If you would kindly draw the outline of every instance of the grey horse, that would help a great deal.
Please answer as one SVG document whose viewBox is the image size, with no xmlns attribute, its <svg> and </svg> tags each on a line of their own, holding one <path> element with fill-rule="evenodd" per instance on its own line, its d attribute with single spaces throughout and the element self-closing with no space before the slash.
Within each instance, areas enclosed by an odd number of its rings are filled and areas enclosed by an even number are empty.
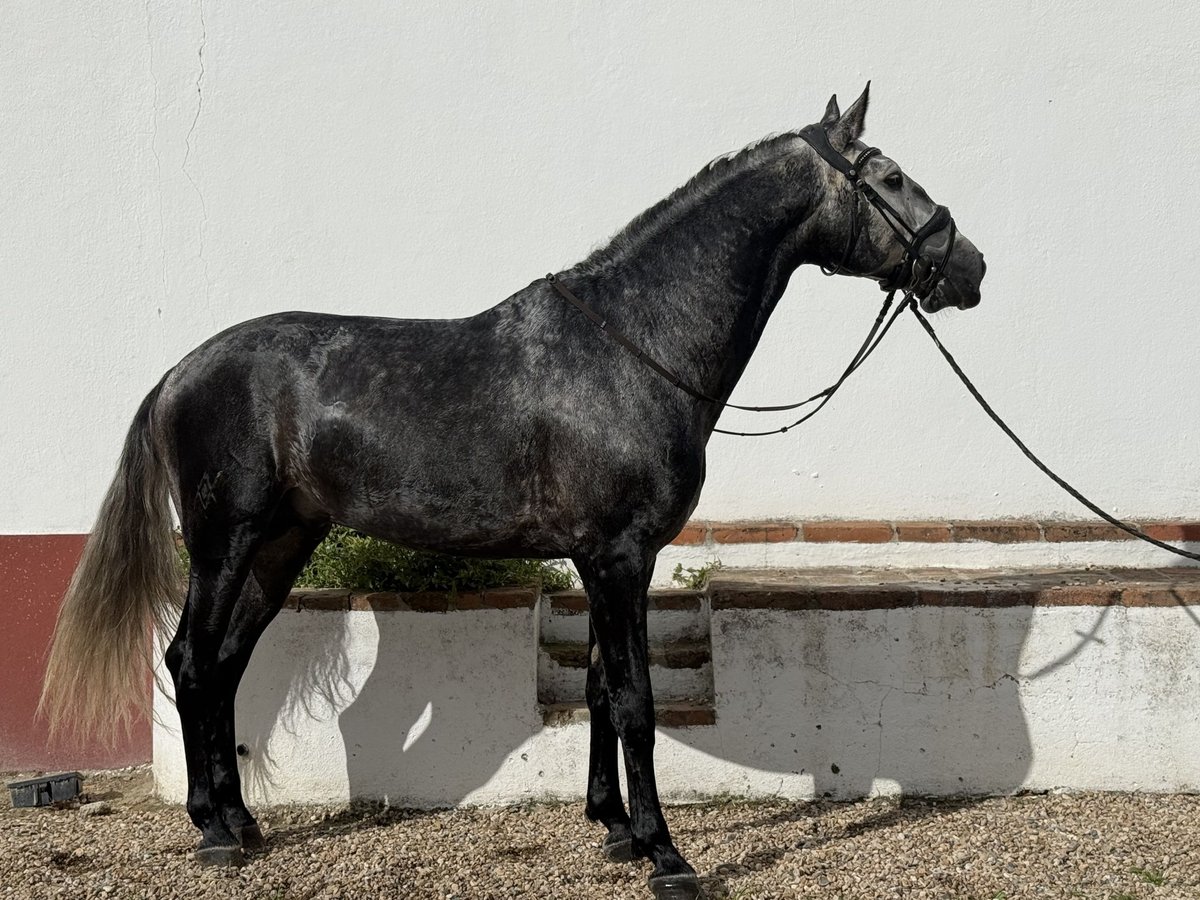
<svg viewBox="0 0 1200 900">
<path fill-rule="evenodd" d="M 893 286 L 898 271 L 926 310 L 976 305 L 985 262 L 970 240 L 949 228 L 930 235 L 914 260 L 894 226 L 796 132 L 789 131 L 712 162 L 681 188 L 633 220 L 608 245 L 554 277 L 659 364 L 675 372 L 691 393 L 660 377 L 541 278 L 478 316 L 449 320 L 407 320 L 293 312 L 270 315 L 233 326 L 204 343 L 163 376 L 137 409 L 115 478 L 60 612 L 42 702 L 50 717 L 85 729 L 126 721 L 141 699 L 150 623 L 175 633 L 164 656 L 174 681 L 188 768 L 188 813 L 202 836 L 194 856 L 203 863 L 235 864 L 264 840 L 242 797 L 235 752 L 233 699 L 256 642 L 281 606 L 310 554 L 335 522 L 407 546 L 467 555 L 570 558 L 589 595 L 592 652 L 587 684 L 591 731 L 586 816 L 607 828 L 604 850 L 613 859 L 649 858 L 651 888 L 660 899 L 698 897 L 699 879 L 672 842 L 658 797 L 653 762 L 655 730 L 647 647 L 647 590 L 657 553 L 676 535 L 695 507 L 705 478 L 705 449 L 722 407 L 695 395 L 729 398 L 795 268 L 817 263 Z M 918 184 L 880 153 L 857 174 L 914 229 L 938 209 Z M 869 98 L 866 90 L 843 115 L 833 97 L 820 124 L 830 147 L 849 160 L 857 158 Z M 170 500 L 177 512 L 192 566 L 181 616 L 178 609 Z M 628 812 L 618 786 L 618 738 L 622 745 L 629 789 Z"/>
</svg>

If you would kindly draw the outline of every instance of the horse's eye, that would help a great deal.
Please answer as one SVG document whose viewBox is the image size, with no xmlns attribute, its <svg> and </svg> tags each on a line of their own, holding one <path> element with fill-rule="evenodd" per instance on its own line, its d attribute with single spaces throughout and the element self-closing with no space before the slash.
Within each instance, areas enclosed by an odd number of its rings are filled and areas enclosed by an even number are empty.
<svg viewBox="0 0 1200 900">
<path fill-rule="evenodd" d="M 903 183 L 903 175 L 899 172 L 892 172 L 884 179 L 884 183 L 888 188 L 899 189 Z"/>
</svg>

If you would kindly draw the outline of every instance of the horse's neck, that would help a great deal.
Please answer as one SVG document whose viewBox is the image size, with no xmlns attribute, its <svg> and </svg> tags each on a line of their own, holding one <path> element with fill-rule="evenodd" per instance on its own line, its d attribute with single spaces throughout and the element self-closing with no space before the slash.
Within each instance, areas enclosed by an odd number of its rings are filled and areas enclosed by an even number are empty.
<svg viewBox="0 0 1200 900">
<path fill-rule="evenodd" d="M 774 184 L 760 173 L 750 173 L 681 212 L 654 233 L 631 239 L 631 246 L 586 280 L 583 290 L 596 288 L 595 304 L 651 356 L 675 370 L 694 388 L 724 401 L 732 393 L 793 270 L 807 258 L 803 247 L 811 202 L 797 187 Z"/>
</svg>

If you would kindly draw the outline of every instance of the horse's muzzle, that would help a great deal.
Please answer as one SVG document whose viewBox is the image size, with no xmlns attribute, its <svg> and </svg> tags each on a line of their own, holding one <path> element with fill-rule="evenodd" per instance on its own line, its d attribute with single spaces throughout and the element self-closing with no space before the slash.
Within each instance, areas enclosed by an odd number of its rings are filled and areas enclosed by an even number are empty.
<svg viewBox="0 0 1200 900">
<path fill-rule="evenodd" d="M 981 254 L 971 246 L 971 252 L 963 258 L 956 253 L 949 266 L 946 275 L 939 280 L 936 287 L 924 297 L 918 292 L 921 308 L 930 313 L 946 308 L 955 307 L 961 310 L 971 309 L 978 305 L 981 299 L 980 286 L 986 271 L 986 265 Z"/>
</svg>

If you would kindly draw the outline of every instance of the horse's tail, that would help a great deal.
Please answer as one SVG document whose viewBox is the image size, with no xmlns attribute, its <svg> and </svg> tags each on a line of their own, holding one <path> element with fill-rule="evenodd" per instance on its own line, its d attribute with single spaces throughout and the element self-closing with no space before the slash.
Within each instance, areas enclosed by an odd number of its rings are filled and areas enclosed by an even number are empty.
<svg viewBox="0 0 1200 900">
<path fill-rule="evenodd" d="M 80 736 L 96 735 L 110 741 L 128 730 L 134 718 L 147 712 L 147 664 L 150 660 L 154 630 L 169 627 L 172 613 L 177 621 L 182 592 L 169 503 L 170 473 L 156 452 L 151 431 L 151 413 L 162 387 L 162 380 L 143 401 L 128 432 L 116 475 L 100 507 L 97 521 L 60 607 L 38 709 L 49 721 L 51 735 L 63 729 Z"/>
</svg>

